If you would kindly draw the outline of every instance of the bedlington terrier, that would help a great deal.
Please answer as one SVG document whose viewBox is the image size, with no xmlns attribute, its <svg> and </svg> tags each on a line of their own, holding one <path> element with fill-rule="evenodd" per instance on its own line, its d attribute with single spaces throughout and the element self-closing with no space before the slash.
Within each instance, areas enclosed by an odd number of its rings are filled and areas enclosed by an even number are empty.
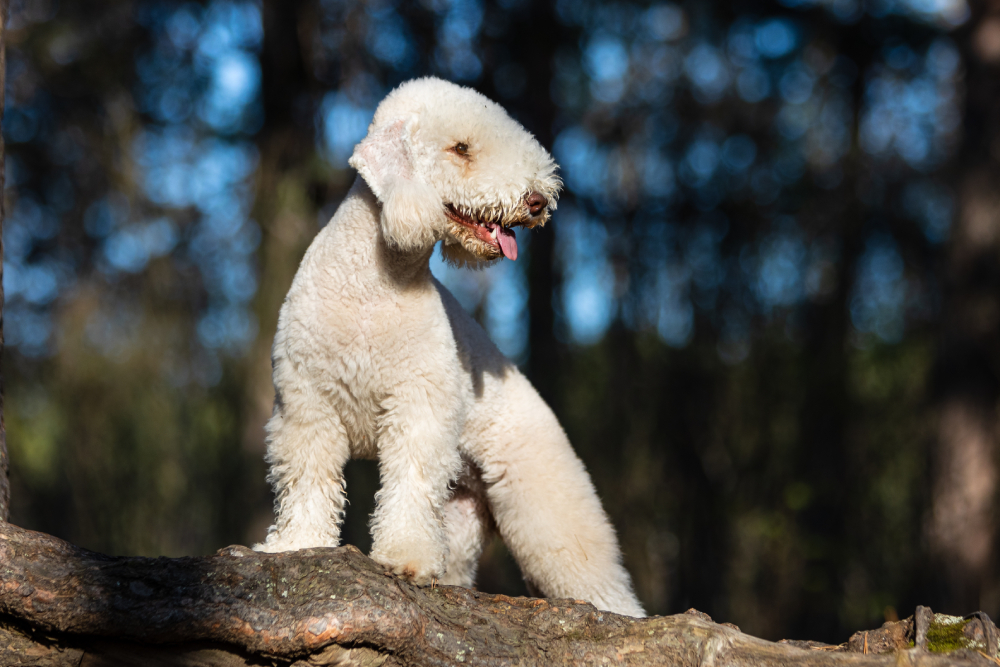
<svg viewBox="0 0 1000 667">
<path fill-rule="evenodd" d="M 507 544 L 529 585 L 548 596 L 586 599 L 602 609 L 632 616 L 645 615 L 624 568 L 616 536 L 584 467 L 550 409 L 516 367 L 503 356 L 480 327 L 430 272 L 429 259 L 438 240 L 449 262 L 474 265 L 518 256 L 513 226 L 536 227 L 547 222 L 561 187 L 555 162 L 539 143 L 498 105 L 473 90 L 430 77 L 399 85 L 378 107 L 366 138 L 358 144 L 349 162 L 360 174 L 330 223 L 321 230 L 304 257 L 280 313 L 273 349 L 274 413 L 266 428 L 270 479 L 276 494 L 276 521 L 258 550 L 273 552 L 338 545 L 345 500 L 343 469 L 349 457 L 378 458 L 382 485 L 372 520 L 372 559 L 414 582 L 472 586 L 481 549 L 495 527 Z"/>
</svg>

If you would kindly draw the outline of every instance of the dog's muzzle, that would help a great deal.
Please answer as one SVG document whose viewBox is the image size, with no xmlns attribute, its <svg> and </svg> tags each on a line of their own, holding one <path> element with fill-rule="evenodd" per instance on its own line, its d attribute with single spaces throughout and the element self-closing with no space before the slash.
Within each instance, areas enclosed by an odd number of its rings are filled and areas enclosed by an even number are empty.
<svg viewBox="0 0 1000 667">
<path fill-rule="evenodd" d="M 445 204 L 445 215 L 463 228 L 480 242 L 491 248 L 491 252 L 512 260 L 516 259 L 518 255 L 517 243 L 513 228 L 517 226 L 532 228 L 543 222 L 548 203 L 548 198 L 536 190 L 525 196 L 523 202 L 527 215 L 522 213 L 513 219 L 497 220 L 488 215 L 479 215 L 471 211 L 464 211 L 451 204 Z"/>
</svg>

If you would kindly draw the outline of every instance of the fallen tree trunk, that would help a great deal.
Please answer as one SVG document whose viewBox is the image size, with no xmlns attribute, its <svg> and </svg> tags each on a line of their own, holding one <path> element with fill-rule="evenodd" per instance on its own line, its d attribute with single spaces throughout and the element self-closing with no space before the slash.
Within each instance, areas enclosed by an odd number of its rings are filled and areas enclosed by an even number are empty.
<svg viewBox="0 0 1000 667">
<path fill-rule="evenodd" d="M 699 612 L 638 620 L 600 611 L 583 601 L 512 598 L 453 587 L 416 587 L 393 576 L 352 547 L 307 550 L 286 554 L 261 554 L 242 547 L 229 547 L 210 557 L 164 558 L 115 558 L 87 551 L 48 535 L 0 523 L 0 665 L 223 665 L 508 665 L 616 664 L 633 665 L 874 665 L 905 664 L 923 667 L 982 664 L 996 654 L 995 625 L 983 653 L 967 650 L 942 655 L 915 648 L 884 655 L 849 653 L 846 648 L 805 642 L 772 643 L 740 633 L 734 626 L 716 624 Z M 907 628 L 895 628 L 887 637 L 905 634 Z M 873 630 L 872 649 L 879 643 Z"/>
</svg>

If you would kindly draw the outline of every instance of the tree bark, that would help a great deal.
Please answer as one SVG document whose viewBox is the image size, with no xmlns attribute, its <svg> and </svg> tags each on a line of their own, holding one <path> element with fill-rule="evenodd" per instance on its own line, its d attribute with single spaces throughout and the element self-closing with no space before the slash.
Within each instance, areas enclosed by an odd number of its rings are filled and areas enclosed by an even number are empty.
<svg viewBox="0 0 1000 667">
<path fill-rule="evenodd" d="M 312 10 L 309 0 L 267 0 L 262 5 L 264 37 L 261 59 L 264 123 L 257 140 L 260 155 L 254 216 L 261 226 L 264 237 L 260 253 L 261 277 L 255 303 L 261 330 L 249 358 L 247 388 L 249 402 L 245 435 L 248 451 L 262 453 L 264 424 L 271 415 L 274 393 L 271 377 L 270 352 L 279 308 L 287 292 L 302 255 L 315 232 L 315 212 L 304 189 L 312 182 L 308 172 L 313 159 L 312 115 L 315 101 L 312 97 L 314 87 L 302 55 L 300 23 Z"/>
<path fill-rule="evenodd" d="M 935 558 L 933 576 L 940 590 L 934 604 L 960 608 L 984 605 L 996 610 L 996 549 L 996 510 L 998 483 L 998 425 L 997 404 L 1000 399 L 1000 268 L 995 260 L 1000 249 L 1000 202 L 995 185 L 1000 177 L 997 160 L 1000 143 L 1000 126 L 996 121 L 1000 103 L 1000 2 L 972 4 L 974 16 L 957 42 L 962 48 L 965 67 L 965 116 L 963 120 L 964 137 L 959 154 L 956 187 L 959 209 L 945 258 L 943 277 L 943 312 L 934 386 L 938 421 L 932 465 L 931 505 L 927 525 L 928 542 Z"/>
<path fill-rule="evenodd" d="M 260 157 L 258 169 L 253 217 L 261 226 L 262 240 L 258 256 L 260 276 L 253 306 L 260 329 L 243 365 L 244 403 L 242 419 L 244 449 L 253 465 L 258 465 L 264 455 L 264 426 L 272 413 L 274 390 L 271 378 L 271 347 L 281 305 L 304 253 L 316 231 L 316 208 L 309 191 L 318 180 L 314 148 L 313 119 L 318 93 L 303 56 L 303 35 L 308 39 L 308 28 L 317 8 L 312 0 L 265 0 L 261 6 L 264 29 L 261 55 L 263 124 L 256 141 Z M 264 529 L 273 522 L 269 488 L 266 497 L 255 491 L 251 511 L 253 518 L 244 525 L 244 540 L 251 541 L 262 540 Z"/>
<path fill-rule="evenodd" d="M 239 546 L 228 547 L 211 556 L 170 559 L 110 557 L 80 549 L 51 536 L 1 524 L 0 539 L 0 665 L 224 665 L 277 664 L 316 665 L 495 665 L 500 664 L 749 665 L 970 665 L 980 659 L 972 652 L 939 655 L 917 648 L 886 655 L 848 654 L 844 648 L 807 643 L 772 643 L 745 635 L 733 626 L 716 624 L 699 612 L 638 620 L 600 611 L 583 601 L 512 598 L 448 586 L 419 588 L 393 576 L 352 547 L 314 549 L 284 554 L 261 554 Z"/>
<path fill-rule="evenodd" d="M 3 225 L 5 217 L 5 176 L 4 143 L 2 133 L 0 133 L 0 521 L 5 522 L 9 520 L 9 480 L 8 476 L 9 466 L 4 418 L 3 351 L 4 347 L 3 328 L 3 257 L 4 253 L 3 238 Z M 0 0 L 0 123 L 3 118 L 5 99 L 3 92 L 5 88 L 6 58 L 6 34 L 5 30 L 8 4 L 7 0 Z"/>
<path fill-rule="evenodd" d="M 560 376 L 562 349 L 556 337 L 555 303 L 561 277 L 556 267 L 555 231 L 552 224 L 531 236 L 526 274 L 529 290 L 527 307 L 529 351 L 525 370 L 529 379 L 544 400 L 558 413 L 560 408 L 557 402 L 559 391 L 557 380 Z M 510 31 L 503 39 L 512 51 L 518 54 L 527 76 L 526 93 L 521 111 L 531 116 L 531 130 L 543 146 L 552 147 L 555 139 L 553 126 L 557 112 L 550 93 L 550 83 L 553 79 L 553 61 L 557 45 L 566 42 L 561 33 L 567 29 L 555 18 L 555 1 L 528 3 L 528 11 L 522 13 L 524 22 Z M 547 39 L 535 39 L 536 26 L 545 26 L 550 35 Z"/>
</svg>

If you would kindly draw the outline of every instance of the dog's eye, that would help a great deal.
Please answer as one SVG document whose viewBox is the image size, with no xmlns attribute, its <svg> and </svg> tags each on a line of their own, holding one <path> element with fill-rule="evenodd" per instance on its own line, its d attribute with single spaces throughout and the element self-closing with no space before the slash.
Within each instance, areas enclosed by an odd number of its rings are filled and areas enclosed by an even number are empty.
<svg viewBox="0 0 1000 667">
<path fill-rule="evenodd" d="M 461 156 L 467 157 L 469 148 L 467 144 L 463 142 L 460 142 L 453 147 L 452 151 Z"/>
</svg>

